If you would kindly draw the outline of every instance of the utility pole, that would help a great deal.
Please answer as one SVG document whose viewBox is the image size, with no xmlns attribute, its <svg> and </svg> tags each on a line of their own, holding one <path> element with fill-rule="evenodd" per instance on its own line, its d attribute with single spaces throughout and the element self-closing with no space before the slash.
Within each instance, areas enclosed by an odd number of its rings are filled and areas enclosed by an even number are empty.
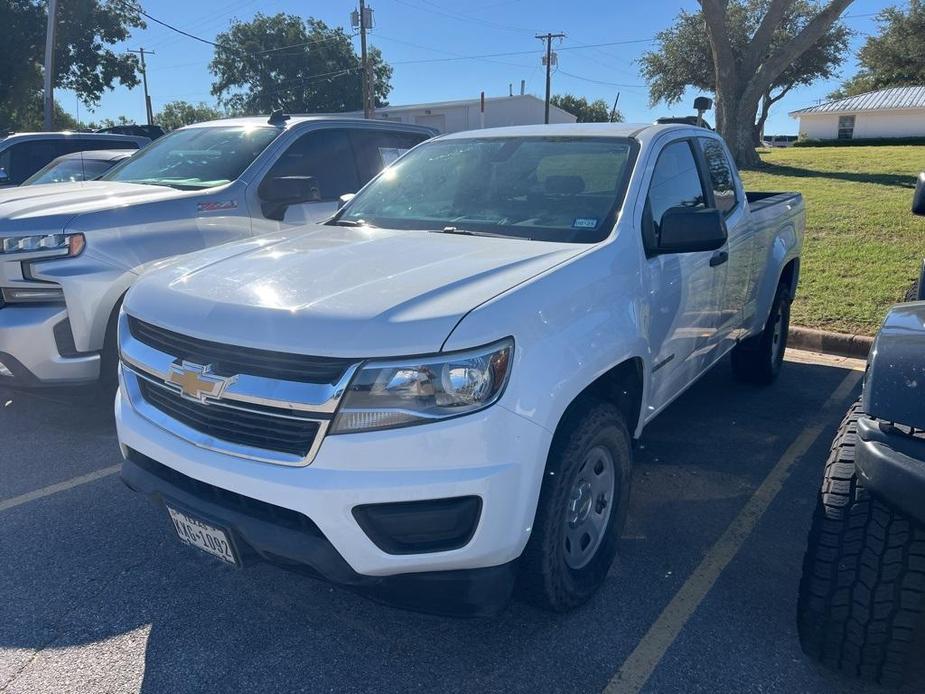
<svg viewBox="0 0 925 694">
<path fill-rule="evenodd" d="M 145 101 L 147 124 L 152 126 L 153 122 L 153 114 L 151 102 L 148 90 L 147 76 L 145 58 L 146 53 L 150 55 L 155 55 L 154 51 L 144 49 L 142 46 L 137 50 L 129 50 L 128 52 L 140 54 L 140 62 L 142 75 Z"/>
<path fill-rule="evenodd" d="M 366 7 L 365 0 L 359 0 L 359 12 L 354 11 L 351 18 L 353 28 L 358 28 L 360 33 L 361 49 L 362 95 L 364 118 L 368 119 L 372 117 L 374 109 L 374 93 L 372 67 L 368 59 L 367 42 L 367 33 L 372 26 L 372 9 Z"/>
<path fill-rule="evenodd" d="M 49 0 L 44 64 L 44 130 L 49 131 L 53 130 L 54 100 L 53 90 L 54 80 L 54 53 L 57 0 Z"/>
<path fill-rule="evenodd" d="M 549 112 L 551 93 L 551 68 L 554 60 L 557 60 L 557 56 L 551 51 L 551 41 L 555 38 L 561 39 L 567 36 L 563 33 L 536 34 L 535 38 L 545 41 L 546 53 L 543 62 L 546 67 L 545 113 L 544 120 L 545 125 L 549 123 Z"/>
</svg>

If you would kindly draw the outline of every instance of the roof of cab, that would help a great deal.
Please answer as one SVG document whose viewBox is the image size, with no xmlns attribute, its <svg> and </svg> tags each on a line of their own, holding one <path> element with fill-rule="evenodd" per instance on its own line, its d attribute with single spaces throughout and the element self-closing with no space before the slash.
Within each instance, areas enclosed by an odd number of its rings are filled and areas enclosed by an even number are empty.
<svg viewBox="0 0 925 694">
<path fill-rule="evenodd" d="M 670 130 L 689 130 L 697 126 L 670 124 L 621 123 L 567 123 L 563 124 L 548 124 L 513 126 L 456 132 L 440 136 L 440 139 L 451 139 L 481 137 L 537 137 L 541 136 L 562 137 L 609 137 L 636 138 L 643 132 L 651 136 Z M 697 127 L 697 131 L 711 132 Z"/>
<path fill-rule="evenodd" d="M 383 127 L 431 134 L 435 133 L 434 129 L 423 126 L 383 120 L 367 119 L 360 117 L 344 115 L 289 115 L 283 125 L 275 126 L 269 123 L 270 116 L 254 116 L 229 118 L 202 122 L 185 126 L 186 128 L 219 127 L 223 126 L 246 127 L 268 126 L 288 129 L 300 124 L 308 122 L 361 122 L 376 127 Z"/>
</svg>

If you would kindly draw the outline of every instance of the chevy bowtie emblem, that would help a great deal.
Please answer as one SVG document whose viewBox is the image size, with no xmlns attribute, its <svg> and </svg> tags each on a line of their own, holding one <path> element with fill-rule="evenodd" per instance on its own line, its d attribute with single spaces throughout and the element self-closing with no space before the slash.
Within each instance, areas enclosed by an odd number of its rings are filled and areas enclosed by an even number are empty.
<svg viewBox="0 0 925 694">
<path fill-rule="evenodd" d="M 220 398 L 224 390 L 235 381 L 236 377 L 221 377 L 211 373 L 212 365 L 201 365 L 184 361 L 179 364 L 175 363 L 170 365 L 167 376 L 167 382 L 179 388 L 182 397 L 204 403 L 207 398 L 216 399 Z"/>
</svg>

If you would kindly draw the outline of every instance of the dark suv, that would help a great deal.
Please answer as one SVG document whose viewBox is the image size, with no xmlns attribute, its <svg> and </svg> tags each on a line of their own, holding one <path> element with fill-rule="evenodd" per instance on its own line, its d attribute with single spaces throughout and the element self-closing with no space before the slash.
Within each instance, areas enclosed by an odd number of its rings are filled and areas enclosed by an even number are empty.
<svg viewBox="0 0 925 694">
<path fill-rule="evenodd" d="M 890 309 L 870 351 L 862 396 L 848 412 L 832 445 L 808 541 L 798 602 L 798 626 L 802 648 L 809 655 L 847 674 L 889 685 L 902 683 L 908 663 L 921 656 L 925 625 L 925 283 L 919 281 L 916 301 L 899 304 Z M 925 173 L 919 175 L 912 212 L 925 217 Z"/>
</svg>

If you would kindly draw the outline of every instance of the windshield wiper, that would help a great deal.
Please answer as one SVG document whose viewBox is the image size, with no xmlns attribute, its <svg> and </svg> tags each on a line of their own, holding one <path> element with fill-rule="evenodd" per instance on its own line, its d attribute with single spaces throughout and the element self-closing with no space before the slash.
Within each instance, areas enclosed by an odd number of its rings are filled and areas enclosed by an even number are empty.
<svg viewBox="0 0 925 694">
<path fill-rule="evenodd" d="M 508 234 L 504 234 L 466 229 L 453 226 L 446 226 L 439 230 L 430 230 L 436 233 L 441 233 L 462 235 L 475 236 L 498 238 L 517 238 L 527 240 L 532 240 L 532 238 Z"/>
<path fill-rule="evenodd" d="M 332 222 L 333 225 L 350 227 L 354 227 L 363 226 L 371 228 L 376 228 L 374 225 L 370 224 L 364 220 L 356 220 L 340 219 Z"/>
</svg>

